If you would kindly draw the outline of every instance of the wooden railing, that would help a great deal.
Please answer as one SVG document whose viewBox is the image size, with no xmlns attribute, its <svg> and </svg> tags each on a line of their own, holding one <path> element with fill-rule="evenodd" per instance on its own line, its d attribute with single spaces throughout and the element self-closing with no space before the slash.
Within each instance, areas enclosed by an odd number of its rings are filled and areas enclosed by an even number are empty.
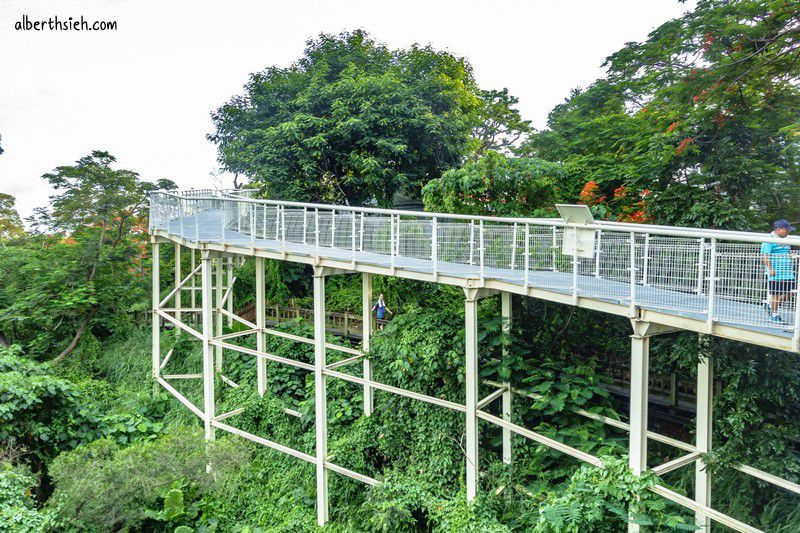
<svg viewBox="0 0 800 533">
<path fill-rule="evenodd" d="M 326 313 L 326 330 L 336 335 L 349 337 L 355 339 L 362 339 L 363 321 L 361 314 L 346 312 L 330 312 Z M 300 318 L 306 319 L 310 324 L 313 319 L 313 310 L 294 306 L 283 306 L 268 302 L 266 306 L 266 321 L 268 325 L 273 326 L 288 322 Z M 251 321 L 255 319 L 255 304 L 249 304 L 239 312 L 240 316 Z M 371 331 L 376 331 L 383 325 L 388 324 L 389 320 L 372 318 L 372 324 Z"/>
<path fill-rule="evenodd" d="M 652 402 L 663 407 L 671 407 L 694 413 L 695 386 L 694 379 L 681 380 L 675 372 L 670 374 L 651 374 L 650 379 L 650 398 Z M 348 337 L 352 339 L 362 339 L 362 318 L 360 314 L 345 312 L 326 312 L 326 330 L 336 335 Z M 266 321 L 268 325 L 273 326 L 301 318 L 311 323 L 313 319 L 313 310 L 295 306 L 284 306 L 268 302 L 266 308 Z M 624 396 L 628 393 L 630 381 L 629 361 L 624 358 L 605 357 L 601 359 L 604 367 L 612 370 L 612 383 L 608 388 L 613 392 Z M 240 311 L 240 316 L 249 320 L 255 320 L 255 304 L 250 304 Z M 378 320 L 372 316 L 372 331 L 377 331 L 381 324 L 387 324 L 388 320 Z"/>
</svg>

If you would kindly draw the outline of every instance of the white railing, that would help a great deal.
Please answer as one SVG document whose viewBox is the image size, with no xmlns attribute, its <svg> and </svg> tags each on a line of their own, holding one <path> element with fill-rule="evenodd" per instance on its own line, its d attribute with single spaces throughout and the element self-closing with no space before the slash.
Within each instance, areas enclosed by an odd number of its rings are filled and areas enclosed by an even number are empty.
<svg viewBox="0 0 800 533">
<path fill-rule="evenodd" d="M 412 269 L 438 275 L 497 279 L 532 287 L 569 292 L 574 296 L 614 300 L 635 307 L 663 310 L 701 320 L 761 328 L 791 336 L 797 349 L 800 316 L 796 311 L 796 289 L 780 303 L 781 322 L 773 321 L 765 306 L 768 301 L 768 289 L 760 243 L 773 241 L 800 247 L 800 237 L 776 239 L 765 234 L 607 222 L 573 226 L 594 233 L 594 249 L 590 256 L 563 253 L 565 229 L 573 228 L 560 219 L 488 217 L 250 199 L 246 191 L 220 191 L 156 192 L 151 195 L 150 228 L 198 242 L 224 242 L 295 251 L 356 261 L 379 261 L 391 267 Z M 792 268 L 796 274 L 800 266 L 800 255 L 791 253 Z"/>
</svg>

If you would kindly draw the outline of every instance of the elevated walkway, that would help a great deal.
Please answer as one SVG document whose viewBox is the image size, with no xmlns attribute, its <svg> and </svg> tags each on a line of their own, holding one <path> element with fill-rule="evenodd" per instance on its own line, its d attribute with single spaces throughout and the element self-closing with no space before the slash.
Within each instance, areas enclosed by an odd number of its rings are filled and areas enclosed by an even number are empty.
<svg viewBox="0 0 800 533">
<path fill-rule="evenodd" d="M 759 243 L 772 240 L 768 234 L 720 231 L 603 222 L 590 225 L 569 225 L 558 219 L 517 219 L 420 213 L 392 210 L 254 200 L 224 193 L 198 198 L 158 192 L 152 199 L 151 232 L 187 246 L 393 276 L 467 287 L 485 287 L 553 301 L 783 350 L 800 351 L 800 330 L 795 297 L 786 301 L 781 309 L 782 323 L 773 323 L 766 309 L 767 287 Z M 594 247 L 590 257 L 564 254 L 564 235 L 573 229 L 594 232 Z M 778 242 L 800 246 L 800 238 L 789 237 Z M 800 255 L 791 256 L 796 273 L 800 264 Z"/>
<path fill-rule="evenodd" d="M 711 475 L 702 459 L 711 450 L 713 370 L 705 334 L 785 350 L 800 352 L 800 322 L 796 291 L 780 305 L 781 322 L 772 322 L 765 306 L 768 296 L 760 245 L 765 241 L 800 246 L 796 236 L 780 240 L 764 234 L 602 222 L 568 223 L 560 219 L 482 217 L 259 200 L 244 197 L 242 192 L 201 191 L 152 193 L 150 225 L 153 247 L 153 378 L 204 422 L 206 440 L 214 439 L 217 430 L 229 432 L 316 465 L 318 523 L 328 522 L 328 473 L 334 472 L 373 486 L 382 481 L 331 462 L 327 450 L 327 379 L 340 379 L 363 387 L 364 416 L 372 415 L 375 389 L 460 412 L 465 418 L 466 497 L 472 500 L 479 490 L 480 445 L 478 419 L 502 429 L 502 460 L 512 463 L 512 435 L 524 438 L 601 468 L 602 459 L 524 427 L 512 411 L 512 396 L 536 397 L 507 383 L 479 379 L 478 300 L 499 293 L 505 329 L 511 328 L 514 294 L 625 316 L 631 320 L 630 415 L 627 423 L 583 409 L 577 413 L 629 433 L 629 466 L 636 476 L 648 468 L 660 475 L 691 464 L 696 471 L 692 498 L 658 483 L 648 489 L 694 512 L 696 525 L 708 529 L 712 520 L 738 531 L 759 531 L 711 507 Z M 465 293 L 465 402 L 456 403 L 373 380 L 370 356 L 372 277 L 373 273 L 462 287 Z M 224 374 L 223 353 L 231 351 L 253 356 L 259 394 L 266 394 L 267 360 L 310 372 L 314 375 L 316 451 L 312 455 L 239 429 L 229 421 L 245 408 L 216 414 L 214 388 L 218 378 L 225 386 L 239 386 Z M 684 442 L 647 429 L 650 337 L 677 331 L 697 331 L 703 357 L 697 365 L 695 443 Z M 306 338 L 268 327 L 265 305 L 264 258 L 307 264 L 313 267 L 314 337 Z M 361 349 L 326 341 L 325 279 L 340 274 L 359 274 L 362 279 Z M 169 322 L 201 342 L 203 349 L 203 374 L 168 374 L 172 351 L 162 354 L 160 336 L 162 321 Z M 232 313 L 233 261 L 255 260 L 255 321 Z M 314 346 L 314 364 L 268 353 L 265 342 L 268 334 Z M 165 296 L 161 294 L 160 245 L 175 246 L 175 287 Z M 782 489 L 800 494 L 800 485 L 744 464 L 736 469 Z M 668 462 L 650 467 L 648 463 L 648 441 L 664 443 L 678 451 Z M 203 406 L 197 406 L 173 386 L 174 380 L 202 380 Z M 191 251 L 191 272 L 182 272 L 181 250 Z M 254 335 L 257 349 L 240 344 L 239 340 Z M 240 326 L 229 333 L 222 330 L 225 319 Z M 191 290 L 191 307 L 186 307 L 182 292 Z M 361 376 L 345 370 L 361 365 Z M 790 255 L 795 273 L 800 256 Z M 198 315 L 198 324 L 183 320 Z M 639 526 L 630 522 L 629 531 L 639 531 Z M 343 354 L 331 361 L 327 354 Z M 287 415 L 300 416 L 288 407 Z"/>
</svg>

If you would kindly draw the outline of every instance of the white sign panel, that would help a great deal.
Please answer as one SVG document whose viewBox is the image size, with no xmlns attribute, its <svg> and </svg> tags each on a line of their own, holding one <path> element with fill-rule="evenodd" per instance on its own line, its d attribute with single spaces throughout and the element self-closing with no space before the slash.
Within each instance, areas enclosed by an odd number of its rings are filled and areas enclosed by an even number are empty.
<svg viewBox="0 0 800 533">
<path fill-rule="evenodd" d="M 573 226 L 564 229 L 562 245 L 562 254 L 571 256 L 577 254 L 578 257 L 589 258 L 593 258 L 595 253 L 595 229 L 584 228 Z M 566 223 L 579 225 L 594 224 L 594 218 L 586 205 L 575 205 L 557 204 L 556 206 L 559 212 Z"/>
</svg>

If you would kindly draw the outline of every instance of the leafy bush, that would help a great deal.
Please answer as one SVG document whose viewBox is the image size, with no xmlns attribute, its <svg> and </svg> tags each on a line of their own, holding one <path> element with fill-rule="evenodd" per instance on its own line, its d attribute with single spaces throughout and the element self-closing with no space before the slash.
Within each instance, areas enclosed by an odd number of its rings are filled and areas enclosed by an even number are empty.
<svg viewBox="0 0 800 533">
<path fill-rule="evenodd" d="M 0 531 L 14 531 L 19 533 L 36 532 L 41 531 L 52 523 L 52 515 L 48 512 L 41 512 L 36 509 L 31 493 L 32 488 L 37 485 L 37 478 L 23 467 L 3 462 L 0 466 Z"/>
<path fill-rule="evenodd" d="M 15 350 L 0 348 L 0 439 L 33 453 L 41 461 L 51 458 L 60 452 L 105 436 L 110 437 L 123 444 L 143 438 L 149 438 L 162 430 L 162 425 L 137 413 L 104 414 L 85 397 L 81 388 L 70 381 L 51 375 L 48 366 L 15 355 Z"/>
<path fill-rule="evenodd" d="M 176 495 L 170 496 L 172 488 L 181 490 L 182 494 L 195 499 L 211 491 L 215 483 L 230 475 L 249 459 L 249 451 L 244 442 L 237 439 L 223 439 L 207 445 L 200 431 L 186 428 L 174 430 L 152 441 L 139 441 L 123 449 L 111 439 L 101 439 L 58 456 L 53 462 L 50 470 L 56 489 L 47 506 L 57 514 L 58 523 L 63 527 L 102 531 L 141 527 L 151 520 L 160 520 L 156 513 L 146 510 L 164 508 L 164 499 L 169 497 L 172 503 Z M 177 506 L 168 503 L 167 519 L 177 518 Z M 207 464 L 213 465 L 210 473 L 206 469 Z"/>
<path fill-rule="evenodd" d="M 692 524 L 688 524 L 681 516 L 666 513 L 666 502 L 647 490 L 657 482 L 656 476 L 648 472 L 639 477 L 635 476 L 629 468 L 626 457 L 607 457 L 602 457 L 603 467 L 584 465 L 573 474 L 565 485 L 545 492 L 545 496 L 535 515 L 534 531 L 541 533 L 579 533 L 593 531 L 611 531 L 622 530 L 630 514 L 631 520 L 642 525 L 655 526 L 658 531 L 665 528 L 693 530 L 698 529 Z"/>
</svg>

